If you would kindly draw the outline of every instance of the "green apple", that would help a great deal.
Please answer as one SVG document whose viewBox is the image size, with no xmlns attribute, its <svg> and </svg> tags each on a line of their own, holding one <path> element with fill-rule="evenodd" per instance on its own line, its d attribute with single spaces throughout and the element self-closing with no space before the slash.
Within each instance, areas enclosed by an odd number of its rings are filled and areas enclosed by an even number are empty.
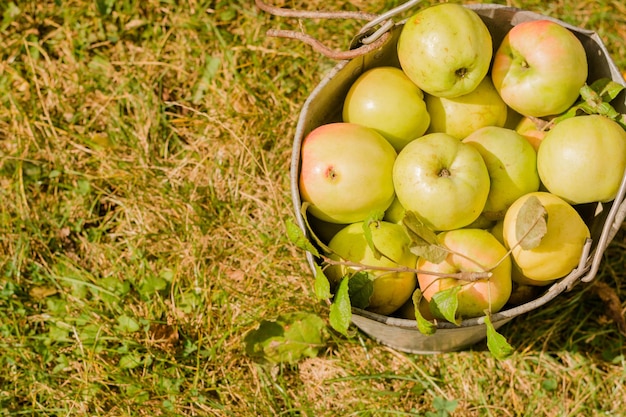
<svg viewBox="0 0 626 417">
<path fill-rule="evenodd" d="M 352 223 L 364 220 L 372 212 L 386 210 L 394 199 L 394 190 L 392 176 L 393 167 L 396 157 L 396 152 L 386 139 L 373 129 L 351 123 L 330 123 L 316 128 L 305 137 L 301 149 L 301 163 L 299 186 L 302 200 L 311 204 L 309 212 L 322 220 L 333 223 Z"/>
<path fill-rule="evenodd" d="M 396 224 L 381 221 L 370 223 L 371 234 L 375 247 L 384 255 L 377 258 L 367 243 L 363 228 L 363 222 L 358 222 L 347 226 L 338 232 L 327 245 L 334 251 L 332 258 L 374 267 L 392 268 L 405 267 L 415 269 L 417 258 L 410 250 L 410 240 L 403 226 Z M 387 315 L 391 314 L 404 304 L 411 296 L 416 287 L 416 275 L 414 271 L 393 271 L 372 269 L 368 271 L 373 279 L 373 292 L 370 298 L 367 310 L 380 314 Z M 326 276 L 333 282 L 338 282 L 343 277 L 359 268 L 343 265 L 331 265 L 325 271 Z"/>
<path fill-rule="evenodd" d="M 385 211 L 383 220 L 387 221 L 391 223 L 402 223 L 403 219 L 405 215 L 406 211 L 396 196 L 391 204 L 387 210 Z"/>
<path fill-rule="evenodd" d="M 490 77 L 486 76 L 472 92 L 455 98 L 448 98 L 426 95 L 426 106 L 431 117 L 431 122 L 428 133 L 440 132 L 447 133 L 459 139 L 463 139 L 477 129 L 487 126 L 504 126 L 507 120 L 508 108 L 495 89 Z"/>
<path fill-rule="evenodd" d="M 583 115 L 563 120 L 555 125 L 545 136 L 537 153 L 537 166 L 540 178 L 546 189 L 573 204 L 579 204 L 595 202 L 607 202 L 614 199 L 618 190 L 626 168 L 626 132 L 617 122 L 600 115 Z"/>
<path fill-rule="evenodd" d="M 393 182 L 398 200 L 406 210 L 414 212 L 423 222 L 434 230 L 440 231 L 460 228 L 468 225 L 477 219 L 482 212 L 488 196 L 490 187 L 488 170 L 478 150 L 445 133 L 432 133 L 412 141 L 399 153 L 393 167 Z"/>
<path fill-rule="evenodd" d="M 481 229 L 458 229 L 438 234 L 438 239 L 441 245 L 451 251 L 444 261 L 436 264 L 422 258 L 418 260 L 417 267 L 418 271 L 428 271 L 418 273 L 418 282 L 424 298 L 430 302 L 434 294 L 452 287 L 462 286 L 458 293 L 458 305 L 457 312 L 460 317 L 467 318 L 482 316 L 486 310 L 493 312 L 499 311 L 507 302 L 512 291 L 511 270 L 511 260 L 506 248 L 488 231 Z M 427 272 L 442 274 L 452 274 L 460 272 L 491 272 L 492 276 L 471 281 L 431 274 Z"/>
<path fill-rule="evenodd" d="M 549 20 L 525 21 L 515 26 L 507 33 L 495 54 L 491 74 L 495 87 L 508 106 L 525 116 L 540 117 L 562 113 L 572 106 L 577 99 L 581 88 L 587 80 L 588 66 L 585 49 L 580 41 L 571 31 L 557 23 Z"/>
<path fill-rule="evenodd" d="M 555 195 L 547 192 L 535 192 L 524 195 L 514 202 L 506 213 L 503 224 L 503 238 L 506 245 L 510 249 L 514 261 L 525 278 L 536 281 L 552 281 L 567 275 L 578 265 L 586 240 L 590 235 L 589 229 L 577 211 L 567 202 Z M 537 197 L 547 212 L 547 229 L 538 246 L 531 249 L 524 249 L 519 243 L 516 230 L 519 219 L 519 211 L 526 201 L 533 196 Z"/>
<path fill-rule="evenodd" d="M 487 219 L 496 220 L 504 217 L 505 212 L 512 203 L 524 194 L 538 190 L 540 183 L 536 165 L 537 158 L 535 150 L 526 139 L 513 130 L 502 127 L 488 126 L 476 130 L 462 141 L 476 148 L 484 159 L 490 176 L 490 188 L 488 198 L 482 213 Z"/>
<path fill-rule="evenodd" d="M 493 53 L 491 33 L 476 12 L 457 4 L 443 3 L 423 9 L 407 19 L 401 31 L 397 46 L 397 54 L 402 68 L 409 78 L 426 93 L 441 97 L 458 97 L 469 93 L 474 90 L 488 73 Z"/>
<path fill-rule="evenodd" d="M 343 121 L 355 123 L 375 129 L 380 133 L 399 151 L 410 141 L 423 135 L 426 131 L 430 122 L 430 116 L 426 108 L 423 92 L 407 77 L 401 69 L 393 67 L 379 67 L 368 70 L 364 73 L 352 84 L 344 101 L 343 112 Z"/>
</svg>

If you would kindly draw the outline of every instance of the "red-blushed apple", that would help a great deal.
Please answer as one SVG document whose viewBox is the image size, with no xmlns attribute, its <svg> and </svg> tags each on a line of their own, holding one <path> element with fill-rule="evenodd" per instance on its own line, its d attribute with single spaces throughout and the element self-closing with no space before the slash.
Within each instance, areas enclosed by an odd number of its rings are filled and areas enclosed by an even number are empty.
<svg viewBox="0 0 626 417">
<path fill-rule="evenodd" d="M 426 93 L 441 97 L 456 97 L 467 94 L 476 88 L 488 72 L 493 54 L 491 33 L 476 12 L 457 4 L 444 3 L 431 6 L 421 10 L 406 20 L 398 39 L 397 52 L 402 69 L 412 81 Z"/>
<path fill-rule="evenodd" d="M 373 279 L 373 291 L 366 309 L 379 314 L 388 315 L 394 312 L 410 298 L 417 285 L 415 270 L 417 258 L 410 250 L 410 239 L 403 226 L 382 221 L 369 223 L 372 240 L 376 248 L 383 256 L 377 257 L 369 246 L 365 237 L 363 221 L 349 225 L 338 232 L 331 240 L 328 245 L 335 253 L 330 257 L 338 261 L 347 261 L 373 267 L 367 271 Z M 338 282 L 345 276 L 358 270 L 364 270 L 356 266 L 338 265 L 329 265 L 324 272 L 331 282 Z M 376 270 L 376 267 L 383 268 L 411 268 L 405 271 Z"/>
<path fill-rule="evenodd" d="M 453 98 L 438 97 L 430 95 L 426 95 L 426 106 L 431 117 L 431 122 L 428 132 L 433 133 L 440 132 L 449 134 L 461 140 L 479 128 L 487 126 L 504 126 L 507 120 L 508 108 L 495 89 L 490 77 L 486 76 L 476 88 L 468 94 Z"/>
<path fill-rule="evenodd" d="M 412 141 L 398 154 L 393 169 L 393 181 L 397 198 L 406 210 L 414 212 L 427 226 L 438 231 L 455 229 L 466 226 L 476 220 L 482 212 L 489 193 L 490 184 L 488 171 L 484 161 L 479 152 L 472 146 L 444 133 L 432 133 Z"/>
<path fill-rule="evenodd" d="M 515 131 L 504 127 L 488 126 L 474 131 L 462 141 L 476 148 L 483 158 L 489 172 L 490 180 L 490 188 L 488 198 L 482 213 L 487 219 L 496 220 L 503 218 L 508 207 L 518 198 L 527 193 L 537 191 L 540 183 L 536 165 L 536 152 L 527 140 Z"/>
<path fill-rule="evenodd" d="M 417 263 L 417 270 L 444 274 L 443 276 L 430 274 L 426 272 L 418 272 L 418 280 L 419 286 L 425 299 L 430 302 L 434 294 L 452 287 L 462 286 L 457 295 L 458 299 L 457 315 L 463 318 L 468 318 L 482 316 L 486 310 L 493 313 L 499 311 L 508 301 L 512 289 L 511 272 L 511 260 L 506 248 L 488 231 L 481 229 L 458 229 L 438 234 L 438 239 L 441 245 L 451 251 L 442 262 L 436 264 L 420 258 Z M 444 276 L 447 274 L 454 274 L 460 272 L 491 272 L 490 277 L 467 280 Z"/>
<path fill-rule="evenodd" d="M 524 195 L 514 202 L 508 210 L 505 216 L 503 226 L 503 237 L 506 247 L 510 249 L 514 262 L 519 268 L 522 275 L 528 279 L 536 281 L 552 281 L 565 276 L 571 272 L 579 263 L 586 240 L 590 235 L 589 229 L 577 211 L 568 203 L 554 194 L 540 191 Z M 518 237 L 518 223 L 520 210 L 530 197 L 536 197 L 547 212 L 546 231 L 537 246 L 531 249 L 524 249 L 521 244 L 524 235 Z"/>
<path fill-rule="evenodd" d="M 312 215 L 327 222 L 348 224 L 364 220 L 372 212 L 386 210 L 394 199 L 394 190 L 392 176 L 393 167 L 396 157 L 396 152 L 390 143 L 381 135 L 373 129 L 351 123 L 330 123 L 316 128 L 305 137 L 301 149 L 301 165 L 299 181 L 299 188 L 303 201 L 311 204 L 309 210 Z"/>
<path fill-rule="evenodd" d="M 539 119 L 531 117 L 523 117 L 517 124 L 514 129 L 520 134 L 532 145 L 536 152 L 538 151 L 539 147 L 547 132 L 545 128 L 549 122 Z"/>
<path fill-rule="evenodd" d="M 495 54 L 491 75 L 496 89 L 506 104 L 524 116 L 540 117 L 562 113 L 572 106 L 579 96 L 580 90 L 586 82 L 588 73 L 588 64 L 585 49 L 574 33 L 558 23 L 548 20 L 525 21 L 515 26 L 507 33 Z"/>
<path fill-rule="evenodd" d="M 399 151 L 409 142 L 425 133 L 430 123 L 430 116 L 426 108 L 423 92 L 407 77 L 401 69 L 393 67 L 378 67 L 369 70 L 362 74 L 351 86 L 345 99 L 342 113 L 344 122 L 355 123 L 375 129 L 380 133 Z"/>
<path fill-rule="evenodd" d="M 582 115 L 563 120 L 555 125 L 545 136 L 537 153 L 537 168 L 542 182 L 547 190 L 573 204 L 579 204 L 597 202 L 607 202 L 614 199 L 618 190 L 626 168 L 626 132 L 617 122 L 600 115 Z"/>
</svg>

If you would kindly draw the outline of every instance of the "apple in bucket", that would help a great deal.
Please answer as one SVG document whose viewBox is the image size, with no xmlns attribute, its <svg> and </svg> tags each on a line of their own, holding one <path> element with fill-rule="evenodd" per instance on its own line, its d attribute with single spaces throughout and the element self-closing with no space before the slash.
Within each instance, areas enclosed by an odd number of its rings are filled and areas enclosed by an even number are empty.
<svg viewBox="0 0 626 417">
<path fill-rule="evenodd" d="M 395 197 L 392 176 L 393 166 L 397 155 L 392 145 L 381 135 L 373 129 L 356 124 L 338 122 L 320 126 L 309 133 L 302 143 L 301 156 L 301 167 L 299 183 L 302 200 L 310 204 L 309 212 L 314 216 L 327 222 L 347 224 L 364 220 L 373 211 L 386 211 Z"/>
</svg>

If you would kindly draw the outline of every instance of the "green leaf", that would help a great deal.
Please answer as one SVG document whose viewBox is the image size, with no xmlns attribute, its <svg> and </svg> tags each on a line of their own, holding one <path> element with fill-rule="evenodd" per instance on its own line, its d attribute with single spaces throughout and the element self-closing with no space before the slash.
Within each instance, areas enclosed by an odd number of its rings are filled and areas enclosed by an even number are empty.
<svg viewBox="0 0 626 417">
<path fill-rule="evenodd" d="M 306 228 L 310 235 L 312 240 L 324 251 L 327 253 L 333 253 L 333 251 L 323 242 L 317 236 L 314 232 L 308 221 L 307 210 L 310 205 L 308 202 L 304 202 L 301 207 L 300 211 L 305 224 Z M 311 252 L 314 256 L 319 257 L 319 252 L 316 256 L 313 252 Z"/>
<path fill-rule="evenodd" d="M 330 287 L 330 283 L 323 270 L 320 265 L 315 265 L 315 277 L 314 288 L 316 296 L 318 300 L 325 300 L 330 299 L 331 295 Z"/>
<path fill-rule="evenodd" d="M 429 304 L 431 311 L 435 317 L 442 317 L 452 323 L 459 325 L 461 320 L 456 317 L 458 306 L 458 294 L 462 287 L 460 284 L 435 293 L 432 297 Z"/>
<path fill-rule="evenodd" d="M 485 317 L 486 332 L 487 340 L 487 346 L 491 354 L 496 358 L 500 360 L 505 359 L 511 355 L 514 351 L 514 348 L 507 342 L 505 337 L 498 333 L 492 323 L 489 315 L 487 314 Z"/>
<path fill-rule="evenodd" d="M 203 98 L 206 92 L 211 85 L 211 81 L 215 78 L 219 69 L 221 62 L 219 58 L 215 57 L 209 56 L 201 77 L 197 85 L 196 85 L 192 100 L 193 104 L 198 104 Z"/>
<path fill-rule="evenodd" d="M 138 331 L 141 327 L 139 323 L 134 319 L 126 315 L 122 315 L 117 318 L 117 323 L 116 329 L 124 333 L 130 333 Z"/>
<path fill-rule="evenodd" d="M 288 219 L 286 222 L 287 235 L 290 241 L 297 247 L 306 251 L 310 252 L 313 256 L 318 257 L 320 256 L 319 253 L 315 247 L 308 239 L 300 227 L 296 225 L 293 219 Z"/>
<path fill-rule="evenodd" d="M 351 306 L 363 309 L 369 305 L 370 298 L 373 292 L 373 280 L 370 274 L 366 272 L 357 272 L 349 278 L 348 283 L 349 283 L 348 288 Z"/>
<path fill-rule="evenodd" d="M 600 96 L 602 101 L 606 102 L 610 102 L 618 96 L 620 92 L 624 90 L 626 87 L 621 84 L 616 82 L 609 78 L 602 78 L 595 81 L 591 84 L 590 88 L 594 91 Z"/>
<path fill-rule="evenodd" d="M 351 311 L 351 304 L 349 296 L 349 278 L 346 277 L 341 280 L 335 295 L 334 300 L 330 307 L 329 318 L 331 326 L 337 331 L 343 335 L 348 336 L 348 329 L 350 324 L 352 312 Z"/>
<path fill-rule="evenodd" d="M 516 240 L 524 250 L 529 250 L 537 247 L 547 232 L 547 225 L 548 215 L 547 211 L 539 199 L 535 196 L 530 196 L 521 207 L 517 215 L 516 228 Z"/>
<path fill-rule="evenodd" d="M 405 215 L 402 222 L 411 240 L 411 252 L 417 256 L 421 257 L 432 263 L 440 263 L 445 259 L 448 253 L 439 243 L 436 233 L 421 221 L 413 211 L 406 211 Z"/>
<path fill-rule="evenodd" d="M 382 219 L 384 215 L 384 211 L 372 211 L 366 218 L 363 222 L 363 230 L 365 239 L 369 247 L 373 254 L 376 259 L 380 259 L 382 255 L 374 243 L 372 231 L 372 227 L 377 228 L 379 223 Z"/>
<path fill-rule="evenodd" d="M 305 357 L 315 357 L 325 344 L 327 336 L 324 321 L 315 314 L 303 312 L 296 312 L 282 315 L 275 320 L 263 320 L 258 327 L 245 335 L 244 342 L 246 353 L 260 362 L 271 363 L 295 363 Z"/>
<path fill-rule="evenodd" d="M 424 296 L 419 288 L 414 291 L 412 296 L 412 300 L 418 329 L 422 334 L 427 335 L 433 335 L 436 331 L 436 325 L 432 322 L 424 318 L 419 308 L 421 300 Z"/>
<path fill-rule="evenodd" d="M 14 21 L 16 17 L 18 17 L 21 11 L 17 5 L 13 2 L 9 2 L 6 6 L 6 8 L 3 13 L 2 17 L 2 21 L 0 23 L 0 31 L 6 30 L 10 24 Z"/>
<path fill-rule="evenodd" d="M 168 283 L 163 277 L 159 276 L 148 276 L 142 283 L 139 289 L 140 294 L 144 296 L 149 296 L 159 291 L 161 291 L 167 288 Z"/>
<path fill-rule="evenodd" d="M 458 405 L 458 400 L 449 400 L 445 398 L 439 397 L 435 397 L 433 400 L 433 407 L 437 412 L 437 416 L 442 417 L 447 417 L 454 412 Z"/>
</svg>

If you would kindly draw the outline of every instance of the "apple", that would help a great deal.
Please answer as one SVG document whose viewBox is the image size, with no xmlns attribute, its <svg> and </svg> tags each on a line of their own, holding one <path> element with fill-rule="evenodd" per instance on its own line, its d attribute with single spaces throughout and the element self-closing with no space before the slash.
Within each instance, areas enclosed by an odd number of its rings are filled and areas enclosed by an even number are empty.
<svg viewBox="0 0 626 417">
<path fill-rule="evenodd" d="M 533 280 L 523 275 L 522 270 L 516 265 L 514 258 L 512 261 L 511 275 L 512 281 L 520 286 L 530 286 L 534 287 L 541 286 L 546 286 L 553 283 L 554 280 L 545 281 L 541 281 Z M 504 219 L 499 219 L 493 226 L 490 231 L 499 242 L 506 246 L 504 239 L 503 233 L 504 229 Z"/>
<path fill-rule="evenodd" d="M 419 286 L 425 299 L 431 302 L 433 295 L 441 291 L 457 286 L 462 286 L 458 293 L 458 301 L 457 314 L 463 318 L 468 318 L 482 316 L 486 310 L 497 312 L 506 304 L 512 291 L 511 270 L 511 260 L 505 247 L 488 231 L 481 229 L 458 229 L 440 233 L 438 237 L 439 243 L 451 251 L 444 261 L 436 264 L 420 258 L 417 263 L 417 270 L 426 272 L 418 272 L 418 280 Z M 430 274 L 428 272 L 433 272 L 441 274 L 452 274 L 460 272 L 491 272 L 491 277 L 476 279 L 472 281 Z"/>
<path fill-rule="evenodd" d="M 484 159 L 490 178 L 490 188 L 488 198 L 482 213 L 487 219 L 496 220 L 503 218 L 508 207 L 518 198 L 525 194 L 539 189 L 540 182 L 536 166 L 537 155 L 534 149 L 526 139 L 513 130 L 502 127 L 488 126 L 476 130 L 462 141 L 476 148 Z"/>
<path fill-rule="evenodd" d="M 351 86 L 344 101 L 343 112 L 343 121 L 355 123 L 375 129 L 380 133 L 399 151 L 410 141 L 424 134 L 430 123 L 430 116 L 426 108 L 423 92 L 407 77 L 401 69 L 394 67 L 378 67 L 369 70 L 359 76 Z"/>
<path fill-rule="evenodd" d="M 460 228 L 468 225 L 477 219 L 482 212 L 489 193 L 489 174 L 485 163 L 477 149 L 445 133 L 432 133 L 421 137 L 409 143 L 398 155 L 393 167 L 393 182 L 398 200 L 407 211 L 412 211 L 428 226 L 434 230 L 440 231 Z"/>
<path fill-rule="evenodd" d="M 474 90 L 467 94 L 453 98 L 448 98 L 426 95 L 426 106 L 431 117 L 431 122 L 428 133 L 440 132 L 447 133 L 459 139 L 463 139 L 477 129 L 487 126 L 504 126 L 507 120 L 508 108 L 495 89 L 490 77 L 486 76 Z"/>
<path fill-rule="evenodd" d="M 406 211 L 396 196 L 386 211 L 385 211 L 383 220 L 393 223 L 398 223 L 398 224 L 402 223 L 403 219 L 405 215 Z"/>
<path fill-rule="evenodd" d="M 491 33 L 476 12 L 457 4 L 444 3 L 431 6 L 419 11 L 407 19 L 400 33 L 397 46 L 397 53 L 402 69 L 413 82 L 426 93 L 441 97 L 458 97 L 469 93 L 476 88 L 488 72 L 493 54 Z"/>
<path fill-rule="evenodd" d="M 524 116 L 520 119 L 514 129 L 520 134 L 532 145 L 537 153 L 539 146 L 547 133 L 546 126 L 549 122 L 537 118 Z"/>
<path fill-rule="evenodd" d="M 364 220 L 372 212 L 386 210 L 394 199 L 394 191 L 392 175 L 393 167 L 396 157 L 396 152 L 391 144 L 381 135 L 373 129 L 351 123 L 336 122 L 320 126 L 309 133 L 303 141 L 301 148 L 301 165 L 299 185 L 302 200 L 311 204 L 309 210 L 312 215 L 327 222 L 348 224 Z"/>
<path fill-rule="evenodd" d="M 563 199 L 551 193 L 540 191 L 526 194 L 513 203 L 506 213 L 503 224 L 503 237 L 506 247 L 510 248 L 513 259 L 525 278 L 536 281 L 552 281 L 567 275 L 578 265 L 586 239 L 590 237 L 589 229 L 577 211 Z M 547 229 L 538 246 L 531 249 L 525 249 L 520 245 L 516 232 L 519 211 L 526 201 L 533 196 L 537 197 L 547 212 Z"/>
<path fill-rule="evenodd" d="M 562 113 L 571 107 L 578 98 L 580 89 L 584 86 L 588 73 L 588 64 L 585 50 L 581 42 L 571 31 L 557 23 L 549 20 L 536 20 L 523 22 L 513 27 L 506 35 L 495 53 L 491 75 L 496 89 L 506 104 L 524 116 L 540 117 Z"/>
<path fill-rule="evenodd" d="M 559 196 L 571 204 L 581 204 L 595 202 L 607 202 L 614 199 L 618 190 L 626 168 L 626 132 L 617 122 L 600 115 L 583 115 L 566 119 L 558 123 L 545 135 L 537 154 L 537 166 L 540 178 L 547 190 Z"/>
<path fill-rule="evenodd" d="M 375 267 L 392 268 L 405 267 L 413 270 L 407 271 L 369 270 L 373 279 L 373 291 L 366 309 L 379 314 L 388 315 L 400 308 L 411 296 L 416 287 L 416 275 L 414 271 L 417 260 L 417 256 L 410 251 L 410 239 L 403 226 L 383 221 L 370 223 L 371 234 L 375 247 L 384 255 L 377 258 L 367 243 L 363 229 L 364 223 L 358 222 L 347 226 L 338 232 L 331 240 L 328 245 L 334 252 L 331 258 Z M 351 272 L 355 272 L 358 268 L 344 265 L 331 265 L 325 269 L 325 273 L 329 280 L 336 283 Z"/>
</svg>

